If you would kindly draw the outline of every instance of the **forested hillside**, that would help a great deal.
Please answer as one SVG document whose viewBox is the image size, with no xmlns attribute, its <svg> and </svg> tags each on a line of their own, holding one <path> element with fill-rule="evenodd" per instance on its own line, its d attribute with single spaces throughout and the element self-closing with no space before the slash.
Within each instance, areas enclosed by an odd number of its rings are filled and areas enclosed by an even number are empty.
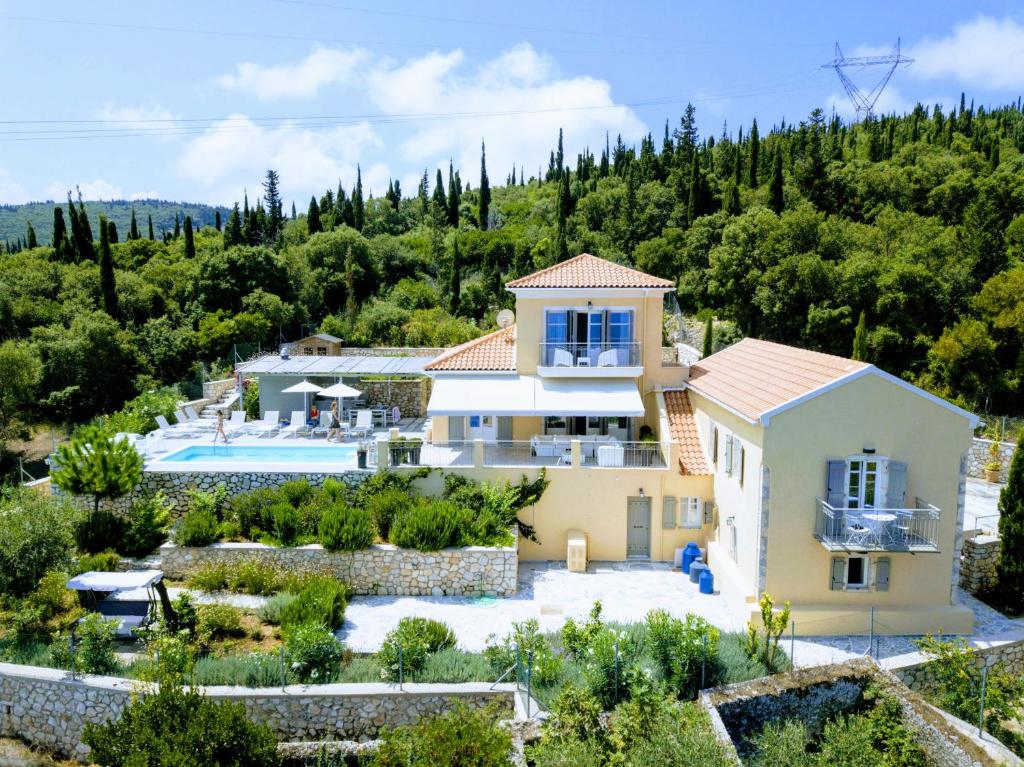
<svg viewBox="0 0 1024 767">
<path fill-rule="evenodd" d="M 226 215 L 227 208 L 196 203 L 183 203 L 151 199 L 133 200 L 85 201 L 84 206 L 90 218 L 96 220 L 101 213 L 114 222 L 118 232 L 127 232 L 133 209 L 140 228 L 147 234 L 148 220 L 152 220 L 156 238 L 161 238 L 164 232 L 173 233 L 175 216 L 181 221 L 189 215 L 194 222 L 214 226 L 216 214 Z M 16 251 L 19 240 L 27 245 L 27 227 L 31 223 L 38 243 L 48 243 L 52 241 L 54 202 L 33 202 L 20 205 L 0 205 L 0 243 Z"/>
<path fill-rule="evenodd" d="M 294 338 L 310 324 L 343 337 L 348 344 L 450 345 L 491 329 L 496 310 L 511 303 L 502 282 L 585 250 L 678 281 L 677 301 L 686 314 L 714 315 L 722 340 L 747 334 L 845 355 L 857 355 L 973 409 L 1013 414 L 1024 411 L 1019 385 L 1024 368 L 1024 117 L 1018 104 L 990 110 L 963 105 L 946 113 L 937 108 L 850 125 L 815 112 L 798 125 L 746 126 L 733 136 L 700 137 L 692 107 L 660 137 L 645 136 L 634 148 L 620 139 L 571 159 L 563 156 L 561 136 L 550 154 L 544 179 L 524 178 L 520 168 L 463 168 L 424 179 L 408 196 L 395 184 L 382 199 L 364 199 L 361 182 L 352 189 L 333 188 L 304 205 L 294 220 L 282 210 L 276 173 L 269 172 L 259 201 L 246 199 L 224 218 L 222 231 L 184 219 L 177 237 L 150 239 L 144 220 L 117 225 L 118 243 L 86 204 L 50 212 L 65 234 L 38 238 L 38 246 L 0 258 L 0 368 L 25 370 L 24 381 L 0 383 L 8 391 L 0 417 L 79 422 L 117 407 L 143 389 L 192 377 L 196 361 L 222 359 L 237 342 L 274 346 L 281 337 Z"/>
</svg>

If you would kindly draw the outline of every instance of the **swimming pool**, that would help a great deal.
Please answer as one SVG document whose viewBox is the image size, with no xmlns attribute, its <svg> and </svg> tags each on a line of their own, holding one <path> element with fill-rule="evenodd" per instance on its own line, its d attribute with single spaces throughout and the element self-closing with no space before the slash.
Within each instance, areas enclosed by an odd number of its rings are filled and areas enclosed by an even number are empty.
<svg viewBox="0 0 1024 767">
<path fill-rule="evenodd" d="M 335 464 L 353 466 L 356 462 L 356 445 L 317 446 L 287 445 L 192 445 L 159 459 L 158 463 L 224 464 L 236 466 L 240 464 L 264 464 L 287 465 L 291 468 L 299 469 L 311 465 Z"/>
</svg>

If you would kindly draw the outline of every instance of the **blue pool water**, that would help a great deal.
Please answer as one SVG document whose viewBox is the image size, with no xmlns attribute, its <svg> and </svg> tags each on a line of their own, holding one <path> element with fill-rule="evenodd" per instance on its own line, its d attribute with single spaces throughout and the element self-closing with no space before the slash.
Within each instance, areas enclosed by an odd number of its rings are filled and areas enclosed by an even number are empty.
<svg viewBox="0 0 1024 767">
<path fill-rule="evenodd" d="M 323 463 L 356 464 L 356 445 L 344 445 L 325 447 L 279 445 L 269 446 L 247 445 L 189 446 L 159 460 L 170 462 L 202 462 L 206 463 L 229 462 L 288 464 Z"/>
</svg>

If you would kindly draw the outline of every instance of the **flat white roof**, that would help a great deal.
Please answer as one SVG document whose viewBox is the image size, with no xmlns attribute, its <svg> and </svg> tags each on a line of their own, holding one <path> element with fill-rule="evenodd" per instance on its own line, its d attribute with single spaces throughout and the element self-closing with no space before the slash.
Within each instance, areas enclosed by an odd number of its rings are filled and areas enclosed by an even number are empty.
<svg viewBox="0 0 1024 767">
<path fill-rule="evenodd" d="M 144 570 L 142 571 L 114 572 L 92 571 L 81 574 L 70 579 L 66 584 L 69 589 L 80 591 L 89 591 L 110 592 L 134 589 L 147 588 L 163 578 L 163 572 L 159 570 Z"/>
<path fill-rule="evenodd" d="M 285 359 L 275 353 L 237 365 L 237 371 L 241 373 L 268 375 L 334 376 L 341 375 L 424 375 L 423 367 L 433 358 L 406 356 L 367 356 L 355 355 L 329 356 L 313 356 L 309 355 L 291 356 Z"/>
<path fill-rule="evenodd" d="M 643 416 L 645 412 L 636 382 L 631 379 L 602 379 L 598 380 L 570 379 L 562 380 L 532 376 L 497 376 L 493 375 L 436 377 L 427 411 L 429 415 L 459 416 L 484 414 L 506 416 L 544 415 L 551 416 L 570 416 L 583 415 L 616 417 Z"/>
</svg>

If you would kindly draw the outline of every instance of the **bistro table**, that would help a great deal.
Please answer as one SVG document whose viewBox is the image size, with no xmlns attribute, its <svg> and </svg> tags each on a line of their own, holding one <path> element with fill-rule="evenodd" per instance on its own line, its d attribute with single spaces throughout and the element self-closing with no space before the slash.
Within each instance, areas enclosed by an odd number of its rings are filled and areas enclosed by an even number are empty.
<svg viewBox="0 0 1024 767">
<path fill-rule="evenodd" d="M 886 539 L 889 526 L 896 521 L 898 515 L 888 512 L 870 512 L 860 515 L 869 529 L 871 529 L 873 536 L 876 540 L 881 541 Z"/>
</svg>

